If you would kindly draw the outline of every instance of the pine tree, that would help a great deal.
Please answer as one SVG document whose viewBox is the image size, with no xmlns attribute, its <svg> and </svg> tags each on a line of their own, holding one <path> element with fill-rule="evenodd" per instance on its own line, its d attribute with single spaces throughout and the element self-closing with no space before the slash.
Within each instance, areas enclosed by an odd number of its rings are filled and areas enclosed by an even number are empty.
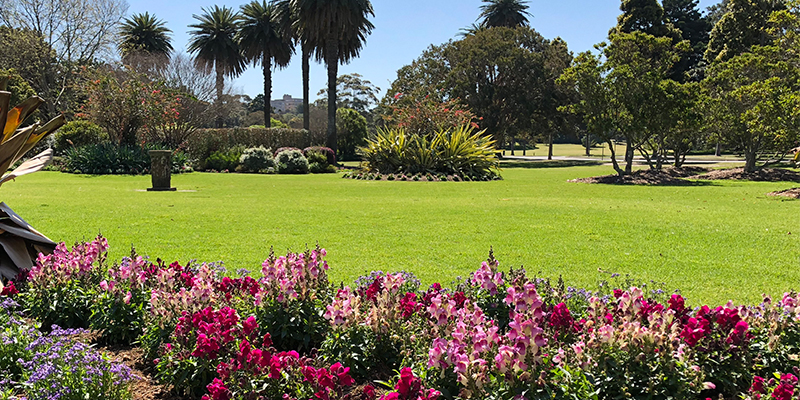
<svg viewBox="0 0 800 400">
<path fill-rule="evenodd" d="M 691 73 L 696 78 L 701 78 L 700 74 L 693 73 L 703 59 L 705 51 L 708 45 L 709 36 L 712 26 L 703 16 L 698 7 L 699 0 L 663 0 L 664 20 L 666 23 L 670 24 L 681 31 L 681 38 L 690 42 L 691 49 L 689 53 L 685 54 L 674 68 L 671 74 L 671 78 L 683 82 L 687 79 L 687 73 Z"/>
</svg>

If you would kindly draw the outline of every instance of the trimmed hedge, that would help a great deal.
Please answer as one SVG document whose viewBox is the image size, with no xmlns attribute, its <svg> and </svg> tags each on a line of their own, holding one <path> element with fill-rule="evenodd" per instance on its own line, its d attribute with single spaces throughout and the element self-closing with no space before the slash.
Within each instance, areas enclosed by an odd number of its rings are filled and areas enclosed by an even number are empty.
<svg viewBox="0 0 800 400">
<path fill-rule="evenodd" d="M 221 151 L 240 146 L 246 148 L 261 147 L 276 149 L 283 147 L 293 147 L 301 149 L 326 142 L 325 141 L 324 133 L 315 134 L 305 130 L 297 129 L 274 128 L 270 129 L 262 128 L 228 128 L 224 129 L 205 129 L 199 130 L 190 137 L 186 146 L 186 151 L 190 158 L 201 164 L 214 152 Z"/>
</svg>

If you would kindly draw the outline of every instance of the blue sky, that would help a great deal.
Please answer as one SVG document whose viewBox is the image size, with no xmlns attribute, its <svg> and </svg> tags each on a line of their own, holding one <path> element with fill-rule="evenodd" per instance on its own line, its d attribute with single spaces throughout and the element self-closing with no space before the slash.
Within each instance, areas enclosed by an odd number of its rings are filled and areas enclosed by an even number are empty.
<svg viewBox="0 0 800 400">
<path fill-rule="evenodd" d="M 340 66 L 340 74 L 359 73 L 385 92 L 396 75 L 396 71 L 416 58 L 431 44 L 441 44 L 456 36 L 460 29 L 474 23 L 479 14 L 480 0 L 371 0 L 375 11 L 373 22 L 376 27 L 369 37 L 360 57 L 349 64 Z M 529 10 L 533 15 L 531 25 L 546 38 L 560 37 L 567 41 L 571 51 L 576 53 L 591 49 L 594 44 L 603 41 L 620 13 L 618 0 L 567 0 L 553 1 L 531 0 Z M 201 8 L 216 5 L 238 8 L 246 0 L 229 0 L 221 1 L 203 0 L 195 1 L 129 0 L 129 14 L 148 11 L 164 21 L 173 32 L 173 45 L 177 51 L 184 51 L 189 40 L 188 25 L 194 22 L 192 15 L 201 13 Z M 295 57 L 290 66 L 273 73 L 273 99 L 289 94 L 298 97 L 302 96 L 301 70 L 299 57 Z M 253 96 L 263 92 L 263 76 L 260 67 L 250 67 L 245 73 L 235 80 L 234 85 L 240 92 Z M 312 102 L 316 97 L 316 93 L 326 85 L 326 73 L 324 65 L 312 63 L 310 84 Z M 699 0 L 702 8 L 715 4 L 718 0 Z"/>
</svg>

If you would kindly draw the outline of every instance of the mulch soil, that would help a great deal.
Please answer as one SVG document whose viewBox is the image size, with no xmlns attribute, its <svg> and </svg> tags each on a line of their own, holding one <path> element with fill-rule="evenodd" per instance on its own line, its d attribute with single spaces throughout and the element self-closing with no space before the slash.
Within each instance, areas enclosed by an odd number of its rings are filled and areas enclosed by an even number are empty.
<svg viewBox="0 0 800 400">
<path fill-rule="evenodd" d="M 569 182 L 604 184 L 656 185 L 691 185 L 697 183 L 691 181 L 706 180 L 744 180 L 766 182 L 800 182 L 800 173 L 791 170 L 776 168 L 768 168 L 750 173 L 745 173 L 743 168 L 712 170 L 700 167 L 684 167 L 680 168 L 666 168 L 661 171 L 656 171 L 647 169 L 635 171 L 633 174 L 621 177 L 617 175 L 610 175 L 570 180 Z M 780 194 L 791 197 L 791 190 L 788 194 Z"/>
<path fill-rule="evenodd" d="M 786 181 L 793 182 L 800 182 L 800 173 L 791 170 L 775 168 L 769 168 L 763 169 L 750 173 L 745 173 L 743 168 L 734 168 L 732 169 L 727 169 L 710 171 L 706 173 L 688 177 L 688 179 L 705 180 L 743 180 L 773 182 L 782 182 Z"/>
<path fill-rule="evenodd" d="M 800 199 L 800 188 L 792 188 L 794 189 L 790 189 L 779 191 L 768 193 L 768 195 L 773 196 L 781 196 L 790 198 L 795 199 Z"/>
<path fill-rule="evenodd" d="M 617 184 L 640 185 L 690 185 L 693 183 L 684 179 L 690 177 L 709 171 L 707 169 L 699 167 L 683 167 L 681 168 L 666 168 L 660 171 L 651 170 L 647 169 L 634 171 L 631 175 L 620 176 L 616 174 L 570 180 L 569 182 L 587 183 L 596 184 Z"/>
<path fill-rule="evenodd" d="M 142 349 L 137 347 L 109 347 L 99 349 L 104 350 L 111 358 L 128 366 L 136 376 L 140 378 L 133 385 L 132 389 L 133 400 L 183 400 L 184 398 L 175 396 L 169 392 L 167 387 L 156 382 L 149 372 L 147 372 L 148 368 L 143 363 L 144 357 L 144 353 Z"/>
</svg>

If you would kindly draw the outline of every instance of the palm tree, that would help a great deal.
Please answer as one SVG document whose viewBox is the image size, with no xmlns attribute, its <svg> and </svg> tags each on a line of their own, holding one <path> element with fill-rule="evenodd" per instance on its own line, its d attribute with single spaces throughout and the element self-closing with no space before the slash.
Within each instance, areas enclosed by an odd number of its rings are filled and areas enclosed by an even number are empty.
<svg viewBox="0 0 800 400">
<path fill-rule="evenodd" d="M 212 9 L 203 9 L 203 15 L 192 15 L 199 22 L 188 26 L 196 29 L 189 32 L 192 37 L 188 47 L 189 53 L 197 53 L 195 60 L 197 67 L 216 70 L 216 92 L 217 112 L 216 127 L 221 128 L 223 123 L 222 108 L 222 100 L 225 76 L 235 77 L 242 73 L 245 68 L 245 60 L 235 39 L 239 26 L 239 15 L 230 8 L 224 6 L 221 8 L 215 5 Z"/>
<path fill-rule="evenodd" d="M 121 24 L 120 29 L 120 37 L 119 50 L 124 58 L 131 53 L 140 51 L 155 55 L 169 55 L 173 50 L 170 35 L 172 31 L 166 27 L 165 21 L 156 19 L 155 16 L 146 12 L 142 14 L 135 14 L 130 17 L 125 19 Z"/>
<path fill-rule="evenodd" d="M 252 2 L 241 7 L 241 27 L 236 37 L 246 61 L 251 62 L 255 65 L 260 62 L 263 68 L 265 109 L 264 110 L 265 124 L 267 128 L 271 127 L 270 109 L 269 102 L 272 97 L 272 61 L 279 67 L 287 67 L 294 51 L 292 42 L 283 33 L 277 17 L 276 6 L 272 4 L 267 4 L 265 0 L 260 1 L 254 0 Z"/>
<path fill-rule="evenodd" d="M 484 4 L 480 7 L 482 11 L 479 18 L 483 18 L 482 25 L 488 28 L 495 27 L 508 27 L 512 28 L 530 25 L 527 17 L 531 15 L 527 10 L 529 7 L 526 0 L 482 0 Z"/>
<path fill-rule="evenodd" d="M 277 9 L 277 18 L 281 30 L 288 39 L 292 40 L 295 44 L 299 44 L 301 48 L 303 89 L 303 129 L 310 130 L 309 97 L 310 87 L 309 83 L 310 75 L 310 59 L 312 50 L 310 44 L 307 39 L 301 36 L 301 32 L 297 29 L 297 15 L 291 5 L 291 0 L 276 0 L 274 4 Z"/>
<path fill-rule="evenodd" d="M 337 147 L 336 116 L 337 101 L 336 91 L 339 61 L 346 63 L 358 55 L 366 39 L 375 26 L 368 20 L 368 16 L 375 16 L 371 1 L 365 0 L 291 0 L 292 8 L 297 16 L 296 26 L 301 36 L 305 38 L 313 49 L 317 59 L 326 62 L 328 77 L 328 117 L 327 146 L 335 151 Z"/>
</svg>

